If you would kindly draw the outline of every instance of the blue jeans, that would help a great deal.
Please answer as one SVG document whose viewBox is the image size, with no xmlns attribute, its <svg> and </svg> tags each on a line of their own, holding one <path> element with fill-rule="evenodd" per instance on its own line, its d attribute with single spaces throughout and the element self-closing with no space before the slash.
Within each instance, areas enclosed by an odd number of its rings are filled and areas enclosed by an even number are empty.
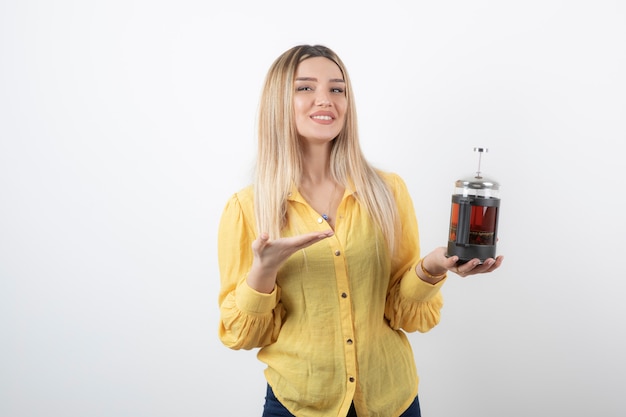
<svg viewBox="0 0 626 417">
<path fill-rule="evenodd" d="M 268 383 L 267 390 L 266 399 L 263 412 L 262 417 L 296 417 L 288 411 L 279 401 L 275 396 L 272 390 Z M 421 415 L 418 397 L 416 397 L 414 401 L 405 412 L 404 411 L 400 417 L 421 417 Z M 353 404 L 352 404 L 346 417 L 358 417 Z"/>
</svg>

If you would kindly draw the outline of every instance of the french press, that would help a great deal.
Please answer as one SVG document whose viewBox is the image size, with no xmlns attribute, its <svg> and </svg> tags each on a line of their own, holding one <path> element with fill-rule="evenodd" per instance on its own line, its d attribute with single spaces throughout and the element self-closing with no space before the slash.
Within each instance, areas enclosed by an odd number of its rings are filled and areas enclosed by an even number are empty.
<svg viewBox="0 0 626 417">
<path fill-rule="evenodd" d="M 487 148 L 477 147 L 473 150 L 478 153 L 478 169 L 475 175 L 457 180 L 452 198 L 449 233 L 447 251 L 447 257 L 456 255 L 460 258 L 458 264 L 463 264 L 474 258 L 479 258 L 482 264 L 487 258 L 496 258 L 496 249 L 500 201 L 499 194 L 499 184 L 492 179 L 484 177 L 480 171 L 482 154 L 488 152 Z"/>
</svg>

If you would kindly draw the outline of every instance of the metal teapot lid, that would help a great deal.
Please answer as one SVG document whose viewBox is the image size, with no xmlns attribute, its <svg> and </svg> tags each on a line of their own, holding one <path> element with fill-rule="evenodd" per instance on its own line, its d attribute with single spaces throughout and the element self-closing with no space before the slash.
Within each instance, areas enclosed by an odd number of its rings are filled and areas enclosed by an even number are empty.
<svg viewBox="0 0 626 417">
<path fill-rule="evenodd" d="M 455 186 L 461 188 L 478 189 L 486 189 L 499 190 L 499 183 L 492 179 L 481 175 L 481 163 L 482 153 L 488 152 L 488 148 L 479 147 L 475 147 L 474 151 L 479 153 L 478 168 L 475 175 L 470 176 L 460 179 L 456 181 Z"/>
<path fill-rule="evenodd" d="M 460 188 L 479 189 L 488 189 L 499 190 L 499 183 L 492 179 L 485 177 L 481 177 L 473 176 L 471 177 L 467 177 L 463 179 L 460 179 L 455 182 L 455 186 Z"/>
</svg>

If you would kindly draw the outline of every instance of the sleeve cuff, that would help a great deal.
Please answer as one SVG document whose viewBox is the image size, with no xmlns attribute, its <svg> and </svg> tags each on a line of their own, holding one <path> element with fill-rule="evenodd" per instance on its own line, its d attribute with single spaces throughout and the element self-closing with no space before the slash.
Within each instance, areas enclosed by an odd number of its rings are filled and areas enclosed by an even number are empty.
<svg viewBox="0 0 626 417">
<path fill-rule="evenodd" d="M 279 289 L 276 285 L 272 292 L 268 294 L 259 292 L 250 287 L 245 280 L 237 287 L 235 298 L 237 307 L 241 310 L 249 314 L 260 315 L 266 314 L 272 311 L 276 306 L 279 293 Z"/>
<path fill-rule="evenodd" d="M 428 301 L 437 295 L 443 283 L 448 279 L 445 278 L 435 284 L 428 283 L 420 279 L 412 267 L 404 276 L 401 282 L 400 292 L 402 297 L 416 301 Z"/>
</svg>

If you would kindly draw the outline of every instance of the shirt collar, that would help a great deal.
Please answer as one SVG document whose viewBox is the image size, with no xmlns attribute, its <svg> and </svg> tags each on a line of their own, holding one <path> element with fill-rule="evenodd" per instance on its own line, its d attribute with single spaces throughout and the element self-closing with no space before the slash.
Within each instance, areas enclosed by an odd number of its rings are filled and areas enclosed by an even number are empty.
<svg viewBox="0 0 626 417">
<path fill-rule="evenodd" d="M 293 201 L 297 202 L 306 203 L 306 201 L 299 191 L 295 184 L 292 184 L 290 190 L 287 197 L 288 201 Z M 344 197 L 351 195 L 355 193 L 354 187 L 352 182 L 350 181 L 344 192 Z"/>
</svg>

